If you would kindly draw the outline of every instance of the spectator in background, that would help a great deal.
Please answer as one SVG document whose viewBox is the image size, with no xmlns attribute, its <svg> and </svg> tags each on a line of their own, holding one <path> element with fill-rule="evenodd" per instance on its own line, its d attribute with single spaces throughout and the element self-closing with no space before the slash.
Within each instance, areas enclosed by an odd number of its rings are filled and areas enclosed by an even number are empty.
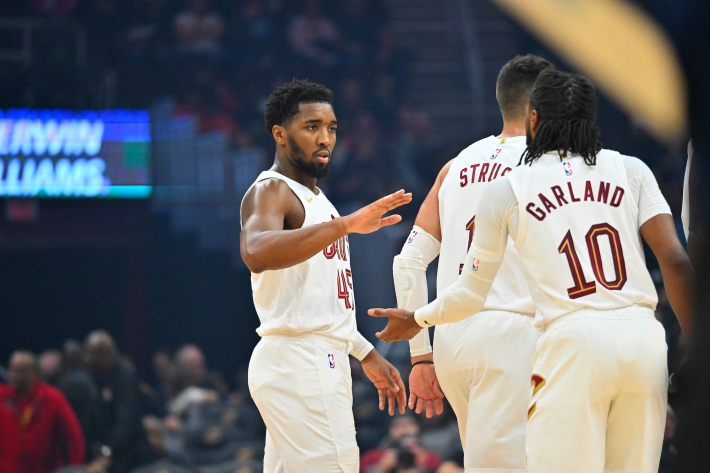
<svg viewBox="0 0 710 473">
<path fill-rule="evenodd" d="M 193 344 L 183 345 L 176 353 L 175 358 L 176 365 L 187 367 L 192 376 L 192 385 L 202 388 L 216 391 L 221 396 L 226 394 L 227 390 L 224 382 L 220 375 L 208 372 L 204 355 L 201 349 L 197 346 Z"/>
<path fill-rule="evenodd" d="M 167 388 L 170 371 L 173 365 L 173 361 L 169 353 L 164 350 L 158 350 L 153 354 L 152 363 L 154 372 L 155 380 L 153 387 L 162 406 L 167 406 L 168 392 Z"/>
<path fill-rule="evenodd" d="M 67 458 L 67 464 L 74 465 L 84 464 L 85 445 L 84 437 L 77 419 L 70 406 L 60 391 L 38 379 L 37 360 L 31 352 L 17 351 L 12 354 L 9 364 L 9 385 L 0 385 L 0 436 L 0 452 L 3 459 L 0 466 L 13 473 L 48 473 L 64 465 Z"/>
<path fill-rule="evenodd" d="M 287 30 L 288 41 L 291 49 L 300 60 L 303 67 L 299 67 L 301 74 L 311 75 L 316 74 L 320 76 L 319 80 L 324 78 L 322 67 L 331 68 L 338 64 L 347 65 L 348 61 L 352 63 L 352 59 L 361 56 L 364 52 L 358 44 L 346 42 L 334 20 L 324 15 L 321 0 L 307 0 L 305 12 L 294 17 L 288 25 Z"/>
<path fill-rule="evenodd" d="M 46 350 L 39 355 L 38 364 L 39 376 L 42 381 L 53 386 L 57 386 L 57 384 L 61 375 L 62 363 L 62 355 L 60 351 L 56 350 Z"/>
<path fill-rule="evenodd" d="M 368 202 L 376 200 L 378 195 L 385 195 L 399 188 L 396 178 L 390 171 L 390 162 L 388 158 L 385 142 L 382 138 L 379 124 L 371 113 L 363 111 L 356 118 L 355 125 L 353 129 L 347 131 L 342 140 L 345 143 L 339 151 L 343 163 L 333 170 L 334 176 L 337 180 L 337 185 L 330 189 L 333 201 L 341 205 L 340 211 L 344 213 L 360 207 Z"/>
<path fill-rule="evenodd" d="M 218 55 L 222 50 L 222 40 L 224 33 L 224 21 L 221 15 L 211 7 L 209 0 L 187 0 L 187 9 L 179 13 L 174 20 L 174 29 L 178 42 L 178 51 L 190 54 L 201 54 Z"/>
<path fill-rule="evenodd" d="M 338 8 L 339 12 L 339 24 L 343 32 L 345 39 L 351 44 L 356 46 L 362 53 L 366 57 L 371 57 L 377 49 L 378 45 L 378 40 L 377 33 L 386 21 L 386 14 L 379 1 L 367 0 L 346 0 L 341 3 L 342 7 Z"/>
<path fill-rule="evenodd" d="M 137 382 L 121 360 L 113 338 L 106 331 L 98 330 L 90 333 L 86 338 L 85 345 L 87 368 L 97 388 L 98 394 L 96 409 L 96 416 L 90 440 L 92 449 L 101 455 L 110 457 L 110 473 L 125 473 L 135 467 L 148 462 L 152 457 L 139 416 L 139 396 Z"/>
<path fill-rule="evenodd" d="M 364 453 L 361 458 L 360 469 L 361 473 L 401 473 L 405 472 L 420 473 L 427 473 L 434 472 L 442 463 L 441 459 L 436 453 L 423 449 L 420 445 L 418 437 L 420 432 L 420 426 L 414 418 L 408 415 L 393 418 L 390 423 L 388 436 L 381 442 L 381 446 L 370 450 Z"/>
<path fill-rule="evenodd" d="M 96 388 L 84 366 L 83 359 L 83 351 L 80 343 L 71 339 L 64 342 L 62 374 L 57 386 L 66 397 L 77 417 L 85 437 L 89 438 L 93 424 L 94 410 L 98 397 Z"/>
</svg>

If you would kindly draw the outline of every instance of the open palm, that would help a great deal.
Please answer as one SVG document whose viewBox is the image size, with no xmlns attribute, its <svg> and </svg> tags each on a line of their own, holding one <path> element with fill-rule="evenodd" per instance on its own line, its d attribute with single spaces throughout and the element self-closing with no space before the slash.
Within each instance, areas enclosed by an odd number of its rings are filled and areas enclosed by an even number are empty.
<svg viewBox="0 0 710 473">
<path fill-rule="evenodd" d="M 397 215 L 393 215 L 383 218 L 385 213 L 407 203 L 411 202 L 413 194 L 409 193 L 405 194 L 404 189 L 384 197 L 361 209 L 347 216 L 348 222 L 348 233 L 358 233 L 365 234 L 373 232 L 385 226 L 391 225 L 401 221 L 401 216 Z"/>
</svg>

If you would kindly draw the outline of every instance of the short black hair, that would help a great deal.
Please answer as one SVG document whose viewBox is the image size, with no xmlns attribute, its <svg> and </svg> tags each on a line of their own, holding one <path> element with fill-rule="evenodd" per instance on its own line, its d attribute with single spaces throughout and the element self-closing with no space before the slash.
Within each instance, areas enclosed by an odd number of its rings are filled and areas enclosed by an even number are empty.
<svg viewBox="0 0 710 473">
<path fill-rule="evenodd" d="M 312 82 L 308 80 L 300 80 L 295 78 L 289 83 L 285 84 L 274 91 L 271 95 L 266 105 L 266 109 L 264 113 L 265 124 L 265 128 L 268 134 L 272 135 L 273 126 L 278 125 L 284 125 L 286 121 L 299 113 L 299 104 L 320 103 L 329 103 L 332 107 L 333 101 L 333 92 L 324 85 Z"/>
<path fill-rule="evenodd" d="M 534 85 L 540 73 L 547 69 L 556 69 L 550 61 L 538 56 L 528 54 L 524 56 L 518 55 L 503 66 L 499 73 L 496 84 L 496 95 L 499 106 L 504 119 L 522 119 L 525 115 L 525 108 Z"/>
<path fill-rule="evenodd" d="M 587 165 L 595 165 L 598 152 L 602 149 L 599 130 L 596 121 L 598 98 L 593 84 L 586 76 L 553 70 L 546 70 L 541 73 L 530 96 L 529 103 L 531 109 L 537 111 L 540 123 L 534 138 L 528 145 L 520 161 L 528 165 L 548 151 L 558 151 L 561 158 L 568 152 L 581 155 Z"/>
</svg>

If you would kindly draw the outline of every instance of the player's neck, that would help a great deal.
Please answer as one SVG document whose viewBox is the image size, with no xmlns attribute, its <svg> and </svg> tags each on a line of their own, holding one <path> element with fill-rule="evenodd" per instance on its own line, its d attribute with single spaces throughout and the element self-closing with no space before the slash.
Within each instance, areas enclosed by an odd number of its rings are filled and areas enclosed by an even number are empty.
<svg viewBox="0 0 710 473">
<path fill-rule="evenodd" d="M 500 134 L 497 138 L 508 138 L 521 136 L 525 136 L 526 134 L 524 121 L 508 122 L 504 121 L 504 125 L 502 130 Z"/>
<path fill-rule="evenodd" d="M 318 194 L 318 191 L 316 187 L 316 183 L 317 179 L 308 176 L 301 170 L 295 166 L 287 159 L 282 158 L 277 154 L 276 158 L 273 165 L 269 170 L 282 174 L 292 180 L 310 189 L 314 194 Z"/>
</svg>

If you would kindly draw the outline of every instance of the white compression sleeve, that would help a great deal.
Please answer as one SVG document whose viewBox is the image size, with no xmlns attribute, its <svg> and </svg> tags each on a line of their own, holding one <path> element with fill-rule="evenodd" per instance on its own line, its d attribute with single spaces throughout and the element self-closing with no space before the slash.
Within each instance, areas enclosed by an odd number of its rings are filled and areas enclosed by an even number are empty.
<svg viewBox="0 0 710 473">
<path fill-rule="evenodd" d="M 465 262 L 463 271 L 455 283 L 434 301 L 421 309 L 415 311 L 415 319 L 420 326 L 425 327 L 442 324 L 458 322 L 482 310 L 489 291 L 502 262 L 503 254 L 498 255 L 488 254 L 472 245 Z"/>
<path fill-rule="evenodd" d="M 367 356 L 374 347 L 367 339 L 358 332 L 357 333 L 358 339 L 358 343 L 353 345 L 353 347 L 350 351 L 350 355 L 351 355 L 361 361 Z"/>
<path fill-rule="evenodd" d="M 489 291 L 501 265 L 506 249 L 511 221 L 517 218 L 517 200 L 507 178 L 501 178 L 488 185 L 484 191 L 477 210 L 476 222 L 477 228 L 461 274 L 455 283 L 428 305 L 415 311 L 415 320 L 422 327 L 460 321 L 482 310 Z"/>
<path fill-rule="evenodd" d="M 393 264 L 393 275 L 398 307 L 404 309 L 413 311 L 426 305 L 428 301 L 428 291 L 426 277 L 426 269 L 439 253 L 440 249 L 440 242 L 422 228 L 415 225 L 404 245 L 400 254 L 395 256 Z M 432 352 L 428 329 L 422 331 L 410 340 L 410 356 L 418 356 L 427 354 Z"/>
</svg>

